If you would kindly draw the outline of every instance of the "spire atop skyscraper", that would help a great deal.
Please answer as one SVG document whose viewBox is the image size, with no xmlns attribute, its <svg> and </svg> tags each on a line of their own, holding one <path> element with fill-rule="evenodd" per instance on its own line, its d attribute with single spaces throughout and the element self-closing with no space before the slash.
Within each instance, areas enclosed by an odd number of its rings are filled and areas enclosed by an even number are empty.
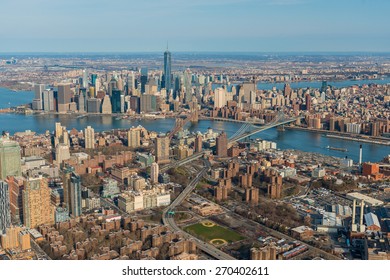
<svg viewBox="0 0 390 280">
<path fill-rule="evenodd" d="M 164 53 L 164 86 L 166 90 L 167 93 L 169 93 L 171 88 L 172 83 L 171 76 L 171 54 L 168 49 L 168 40 L 167 43 L 167 49 Z"/>
</svg>

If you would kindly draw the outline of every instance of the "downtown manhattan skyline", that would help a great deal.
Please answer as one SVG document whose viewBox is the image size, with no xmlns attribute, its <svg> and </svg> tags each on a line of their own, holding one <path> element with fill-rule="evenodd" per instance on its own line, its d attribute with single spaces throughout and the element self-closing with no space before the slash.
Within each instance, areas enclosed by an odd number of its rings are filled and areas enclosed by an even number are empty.
<svg viewBox="0 0 390 280">
<path fill-rule="evenodd" d="M 344 0 L 340 1 L 300 0 L 217 0 L 192 2 L 188 1 L 169 0 L 161 2 L 154 0 L 145 1 L 101 0 L 93 1 L 77 1 L 20 0 L 16 1 L 2 1 L 0 9 L 7 12 L 0 19 L 0 25 L 4 27 L 0 31 L 2 42 L 0 53 L 18 52 L 156 52 L 164 48 L 168 40 L 171 51 L 176 52 L 390 52 L 390 20 L 386 14 L 390 7 L 390 3 L 384 0 L 364 1 Z"/>
</svg>

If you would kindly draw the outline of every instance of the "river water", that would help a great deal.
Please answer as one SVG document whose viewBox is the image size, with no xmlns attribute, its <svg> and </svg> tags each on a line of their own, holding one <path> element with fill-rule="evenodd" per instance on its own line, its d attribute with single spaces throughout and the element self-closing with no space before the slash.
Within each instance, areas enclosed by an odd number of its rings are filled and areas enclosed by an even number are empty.
<svg viewBox="0 0 390 280">
<path fill-rule="evenodd" d="M 174 125 L 174 119 L 140 120 L 117 119 L 111 116 L 105 116 L 93 115 L 77 118 L 73 116 L 61 115 L 32 115 L 10 114 L 0 114 L 0 129 L 8 131 L 12 134 L 19 131 L 31 130 L 39 133 L 43 133 L 47 130 L 54 131 L 55 122 L 60 122 L 69 129 L 75 128 L 79 131 L 89 125 L 97 131 L 104 131 L 121 128 L 127 129 L 133 126 L 141 125 L 150 130 L 163 133 L 171 130 Z M 276 142 L 279 149 L 294 149 L 311 152 L 316 152 L 341 158 L 347 156 L 355 161 L 358 161 L 359 143 L 346 140 L 330 138 L 325 137 L 320 133 L 296 130 L 288 130 L 281 132 L 273 128 L 255 135 L 251 138 L 260 138 Z M 219 132 L 224 131 L 230 136 L 238 130 L 242 124 L 229 122 L 205 120 L 201 120 L 197 123 L 187 125 L 189 130 L 195 132 L 197 131 L 204 132 L 210 127 L 214 130 Z M 390 147 L 381 145 L 363 143 L 363 161 L 379 161 L 390 153 Z M 327 146 L 347 148 L 348 152 L 335 151 L 326 149 Z"/>
<path fill-rule="evenodd" d="M 93 115 L 78 118 L 74 116 L 64 115 L 33 115 L 11 114 L 0 114 L 0 131 L 4 130 L 12 133 L 28 130 L 36 131 L 38 133 L 43 133 L 47 130 L 54 131 L 55 122 L 60 122 L 69 129 L 75 128 L 79 130 L 83 129 L 90 124 L 96 131 L 104 131 L 121 128 L 126 129 L 134 126 L 141 125 L 150 130 L 164 133 L 171 130 L 174 125 L 174 119 L 144 120 L 137 120 L 117 119 L 117 117 Z M 288 130 L 281 132 L 273 128 L 255 135 L 251 138 L 260 138 L 276 142 L 279 149 L 295 149 L 310 152 L 315 152 L 341 158 L 347 156 L 355 161 L 358 161 L 359 147 L 360 143 L 346 140 L 325 137 L 320 133 L 296 130 Z M 241 124 L 237 123 L 218 121 L 202 120 L 195 124 L 189 124 L 187 128 L 191 131 L 197 131 L 204 132 L 210 127 L 217 132 L 224 131 L 229 135 L 233 134 L 240 128 Z M 14 106 L 31 102 L 33 96 L 33 92 L 14 92 L 0 88 L 0 108 L 9 107 L 9 103 Z M 363 143 L 363 161 L 370 161 L 374 162 L 379 161 L 390 153 L 390 147 L 382 145 Z M 345 152 L 325 149 L 327 146 L 343 148 L 349 149 Z"/>
</svg>

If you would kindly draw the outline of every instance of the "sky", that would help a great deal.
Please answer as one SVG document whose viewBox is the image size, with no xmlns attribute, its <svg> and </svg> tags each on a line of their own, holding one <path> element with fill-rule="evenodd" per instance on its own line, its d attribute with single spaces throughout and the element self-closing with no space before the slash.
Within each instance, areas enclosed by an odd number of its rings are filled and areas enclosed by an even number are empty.
<svg viewBox="0 0 390 280">
<path fill-rule="evenodd" d="M 165 50 L 168 41 L 170 51 L 197 52 L 207 51 L 216 52 L 348 52 L 352 51 L 373 52 L 390 52 L 390 0 L 384 0 L 157 0 L 0 0 L 0 52 L 151 52 Z"/>
</svg>

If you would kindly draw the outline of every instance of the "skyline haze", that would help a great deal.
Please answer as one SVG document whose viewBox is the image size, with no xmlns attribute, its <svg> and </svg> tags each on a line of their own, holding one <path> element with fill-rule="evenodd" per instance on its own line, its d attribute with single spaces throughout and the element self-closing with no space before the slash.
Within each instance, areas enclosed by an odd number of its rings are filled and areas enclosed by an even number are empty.
<svg viewBox="0 0 390 280">
<path fill-rule="evenodd" d="M 153 52 L 163 50 L 168 40 L 171 52 L 230 52 L 234 51 L 249 52 L 390 52 L 390 20 L 387 15 L 390 3 L 384 0 L 362 1 L 345 0 L 341 1 L 299 0 L 216 0 L 191 2 L 174 0 L 159 1 L 155 0 L 144 1 L 104 0 L 89 1 L 63 0 L 53 1 L 45 0 L 2 1 L 0 9 L 5 12 L 0 19 L 0 25 L 8 27 L 0 30 L 2 41 L 0 52 Z"/>
</svg>

